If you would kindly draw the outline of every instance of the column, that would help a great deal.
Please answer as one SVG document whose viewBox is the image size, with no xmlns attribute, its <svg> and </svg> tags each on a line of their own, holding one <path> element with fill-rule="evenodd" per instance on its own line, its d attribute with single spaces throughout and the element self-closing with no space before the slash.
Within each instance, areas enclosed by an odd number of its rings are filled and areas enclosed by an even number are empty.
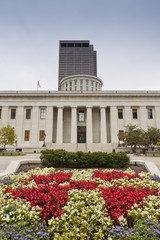
<svg viewBox="0 0 160 240">
<path fill-rule="evenodd" d="M 18 107 L 17 109 L 17 113 L 16 120 L 17 118 L 16 125 L 16 131 L 15 131 L 17 135 L 18 145 L 22 144 L 23 138 L 23 133 L 24 135 L 23 130 L 23 124 L 24 114 L 23 116 L 24 112 L 24 107 Z"/>
<path fill-rule="evenodd" d="M 129 123 L 130 125 L 132 121 L 132 114 L 131 107 L 129 106 L 125 106 L 124 109 L 124 124 L 126 127 Z"/>
<path fill-rule="evenodd" d="M 53 141 L 53 108 L 52 106 L 48 106 L 46 110 L 46 132 L 45 130 L 46 136 L 46 142 L 52 143 Z"/>
<path fill-rule="evenodd" d="M 139 118 L 140 126 L 137 126 L 143 128 L 145 130 L 147 130 L 147 119 L 148 121 L 147 117 L 148 119 L 147 112 L 147 108 L 145 106 L 141 106 L 140 109 L 140 114 Z"/>
<path fill-rule="evenodd" d="M 58 107 L 58 111 L 57 122 L 57 143 L 63 143 L 63 107 Z"/>
<path fill-rule="evenodd" d="M 156 126 L 156 128 L 160 129 L 160 107 L 158 106 L 155 107 L 155 113 L 153 110 L 153 118 L 155 118 Z"/>
<path fill-rule="evenodd" d="M 77 143 L 77 108 L 76 107 L 72 107 L 71 110 L 71 143 Z"/>
<path fill-rule="evenodd" d="M 38 143 L 39 141 L 39 131 L 38 133 L 39 126 L 40 112 L 39 107 L 35 106 L 33 108 L 31 119 L 32 117 L 32 129 L 30 135 L 31 143 Z M 27 128 L 26 130 L 28 130 Z"/>
<path fill-rule="evenodd" d="M 92 107 L 87 107 L 87 143 L 89 144 L 93 143 L 93 139 L 92 126 Z"/>
<path fill-rule="evenodd" d="M 117 111 L 117 107 L 113 106 L 111 107 L 110 108 L 110 116 L 111 132 L 111 142 L 114 143 L 118 143 L 118 138 L 117 136 L 118 132 L 117 119 L 118 121 Z"/>
<path fill-rule="evenodd" d="M 9 123 L 10 116 L 9 115 L 9 107 L 7 106 L 3 106 L 2 109 L 1 116 L 0 127 L 3 127 L 8 125 Z"/>
<path fill-rule="evenodd" d="M 106 108 L 105 107 L 101 107 L 100 109 L 101 113 L 101 125 L 100 123 L 101 131 L 101 143 L 106 143 L 107 141 L 106 136 L 107 136 L 106 132 L 107 134 L 106 127 Z"/>
</svg>

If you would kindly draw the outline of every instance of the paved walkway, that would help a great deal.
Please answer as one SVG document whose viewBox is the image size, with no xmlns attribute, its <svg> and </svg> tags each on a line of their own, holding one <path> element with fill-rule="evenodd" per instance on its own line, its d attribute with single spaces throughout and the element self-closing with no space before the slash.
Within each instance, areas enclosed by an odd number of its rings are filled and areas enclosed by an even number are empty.
<svg viewBox="0 0 160 240">
<path fill-rule="evenodd" d="M 41 154 L 36 153 L 34 154 L 29 154 L 22 156 L 0 156 L 0 173 L 4 172 L 6 170 L 10 163 L 18 160 L 33 159 L 31 160 L 39 159 L 40 155 Z"/>
<path fill-rule="evenodd" d="M 130 160 L 142 160 L 146 162 L 148 161 L 154 163 L 155 163 L 155 164 L 158 168 L 160 171 L 160 157 L 150 157 L 136 156 L 132 154 L 128 155 L 130 156 Z"/>
</svg>

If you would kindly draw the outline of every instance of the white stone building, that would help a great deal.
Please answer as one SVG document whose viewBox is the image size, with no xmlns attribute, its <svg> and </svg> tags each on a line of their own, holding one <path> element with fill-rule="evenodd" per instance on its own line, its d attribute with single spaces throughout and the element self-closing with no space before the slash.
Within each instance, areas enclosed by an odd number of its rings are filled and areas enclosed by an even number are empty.
<svg viewBox="0 0 160 240">
<path fill-rule="evenodd" d="M 45 134 L 45 144 L 47 148 L 54 149 L 65 149 L 69 151 L 75 151 L 79 150 L 86 151 L 104 151 L 111 152 L 118 144 L 118 133 L 122 134 L 127 124 L 134 124 L 146 130 L 149 125 L 160 129 L 160 91 L 102 91 L 102 81 L 98 78 L 94 76 L 84 75 L 75 75 L 61 79 L 61 91 L 6 91 L 0 92 L 0 127 L 8 125 L 14 126 L 18 141 L 17 148 L 22 148 L 23 151 L 29 151 L 34 150 L 39 151 L 44 143 L 44 132 Z"/>
</svg>

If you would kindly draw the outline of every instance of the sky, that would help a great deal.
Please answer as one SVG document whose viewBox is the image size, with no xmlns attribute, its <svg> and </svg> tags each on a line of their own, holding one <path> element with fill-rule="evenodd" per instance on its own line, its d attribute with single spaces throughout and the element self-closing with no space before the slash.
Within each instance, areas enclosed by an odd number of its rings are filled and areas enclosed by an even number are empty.
<svg viewBox="0 0 160 240">
<path fill-rule="evenodd" d="M 90 40 L 90 44 L 94 44 L 94 50 L 97 50 L 97 75 L 103 82 L 103 90 L 160 90 L 160 0 L 58 0 L 0 0 L 0 91 L 21 90 L 37 90 L 37 81 L 39 81 L 41 86 L 40 90 L 58 90 L 58 84 L 59 40 Z"/>
</svg>

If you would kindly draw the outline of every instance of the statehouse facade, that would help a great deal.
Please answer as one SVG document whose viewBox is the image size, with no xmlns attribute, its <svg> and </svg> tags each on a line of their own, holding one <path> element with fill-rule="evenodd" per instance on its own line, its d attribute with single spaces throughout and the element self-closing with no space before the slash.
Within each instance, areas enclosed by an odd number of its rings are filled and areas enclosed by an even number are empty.
<svg viewBox="0 0 160 240">
<path fill-rule="evenodd" d="M 45 148 L 52 149 L 65 149 L 69 151 L 103 151 L 110 152 L 118 146 L 118 136 L 123 134 L 126 125 L 133 124 L 146 130 L 149 125 L 160 129 L 160 91 L 102 91 L 102 80 L 95 76 L 79 74 L 66 77 L 60 80 L 61 87 L 61 91 L 6 91 L 0 92 L 0 128 L 9 124 L 14 127 L 18 142 L 16 146 L 24 151 L 41 150 L 45 139 Z"/>
</svg>

